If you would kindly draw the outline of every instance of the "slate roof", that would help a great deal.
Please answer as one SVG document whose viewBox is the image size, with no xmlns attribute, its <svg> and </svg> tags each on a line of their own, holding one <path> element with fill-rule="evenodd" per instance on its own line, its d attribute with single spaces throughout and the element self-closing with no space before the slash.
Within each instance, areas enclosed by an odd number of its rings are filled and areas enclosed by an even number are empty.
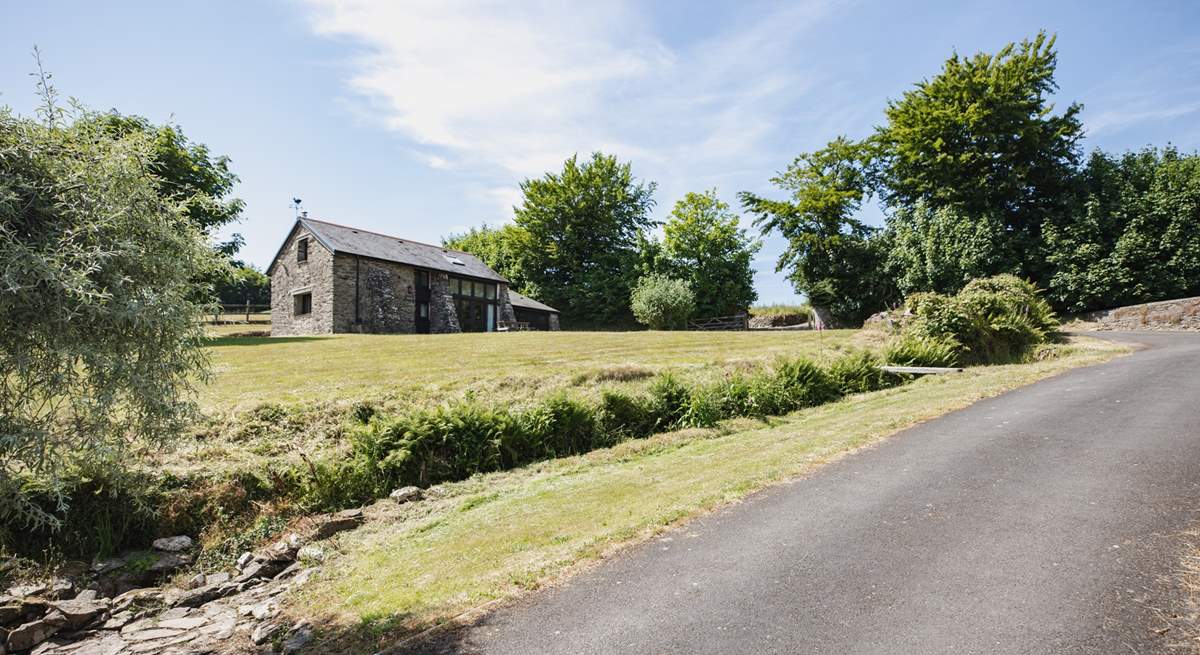
<svg viewBox="0 0 1200 655">
<path fill-rule="evenodd" d="M 306 228 L 323 245 L 335 253 L 352 254 L 429 269 L 448 272 L 452 274 L 499 282 L 508 282 L 475 256 L 461 251 L 454 250 L 309 218 L 297 218 L 297 224 Z"/>
<path fill-rule="evenodd" d="M 518 293 L 509 289 L 509 295 L 511 304 L 515 307 L 518 307 L 554 313 L 560 313 L 556 309 Z"/>
</svg>

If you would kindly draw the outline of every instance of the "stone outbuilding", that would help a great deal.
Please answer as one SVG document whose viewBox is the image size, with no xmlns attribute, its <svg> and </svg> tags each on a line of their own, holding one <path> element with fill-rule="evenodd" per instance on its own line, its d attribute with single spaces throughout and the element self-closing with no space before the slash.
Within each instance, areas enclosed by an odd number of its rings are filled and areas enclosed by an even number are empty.
<svg viewBox="0 0 1200 655">
<path fill-rule="evenodd" d="M 271 279 L 272 336 L 342 333 L 419 333 L 491 332 L 519 329 L 559 330 L 558 312 L 553 308 L 509 290 L 507 281 L 472 254 L 309 218 L 298 218 L 266 272 Z"/>
</svg>

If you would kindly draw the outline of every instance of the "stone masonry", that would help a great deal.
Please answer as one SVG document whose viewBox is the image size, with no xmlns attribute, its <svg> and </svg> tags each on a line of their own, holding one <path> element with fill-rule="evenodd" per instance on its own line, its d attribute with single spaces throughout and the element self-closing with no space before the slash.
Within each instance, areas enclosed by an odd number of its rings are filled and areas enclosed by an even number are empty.
<svg viewBox="0 0 1200 655">
<path fill-rule="evenodd" d="M 306 230 L 301 227 L 285 245 L 271 276 L 272 314 L 272 335 L 280 336 L 329 333 L 333 332 L 333 279 L 334 255 Z M 296 293 L 308 292 L 312 294 L 312 312 L 302 316 L 293 316 L 293 299 Z M 308 249 L 307 262 L 298 262 L 296 258 L 298 240 L 308 238 Z"/>
<path fill-rule="evenodd" d="M 414 333 L 416 329 L 416 269 L 409 265 L 341 252 L 333 253 L 301 224 L 284 244 L 271 270 L 272 336 L 344 333 Z M 450 273 L 432 270 L 430 276 L 429 327 L 433 334 L 461 332 L 461 326 L 450 290 Z M 515 323 L 515 316 L 507 286 L 501 282 L 497 286 L 496 320 L 506 323 Z M 311 313 L 295 315 L 295 296 L 311 293 Z M 307 261 L 297 261 L 298 241 L 308 239 Z M 550 329 L 559 330 L 557 314 L 550 315 Z"/>
<path fill-rule="evenodd" d="M 1079 317 L 1083 322 L 1093 324 L 1100 330 L 1200 330 L 1200 297 L 1193 297 L 1142 304 L 1092 312 Z"/>
</svg>

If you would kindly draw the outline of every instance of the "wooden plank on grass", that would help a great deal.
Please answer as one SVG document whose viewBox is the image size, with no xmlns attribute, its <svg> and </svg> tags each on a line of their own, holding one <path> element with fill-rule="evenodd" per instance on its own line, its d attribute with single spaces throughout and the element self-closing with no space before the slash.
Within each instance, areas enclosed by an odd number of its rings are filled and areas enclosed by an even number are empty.
<svg viewBox="0 0 1200 655">
<path fill-rule="evenodd" d="M 879 368 L 885 372 L 922 375 L 929 374 L 941 374 L 963 372 L 964 368 L 934 367 L 893 366 L 883 366 Z"/>
</svg>

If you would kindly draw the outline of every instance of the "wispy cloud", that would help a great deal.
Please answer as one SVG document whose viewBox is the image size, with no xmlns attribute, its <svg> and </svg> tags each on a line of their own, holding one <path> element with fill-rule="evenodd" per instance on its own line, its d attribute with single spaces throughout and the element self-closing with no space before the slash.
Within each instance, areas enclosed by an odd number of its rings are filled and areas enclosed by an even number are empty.
<svg viewBox="0 0 1200 655">
<path fill-rule="evenodd" d="M 426 161 L 436 168 L 488 169 L 509 179 L 537 175 L 556 168 L 571 153 L 605 149 L 654 172 L 665 187 L 746 167 L 745 156 L 772 143 L 781 112 L 810 90 L 817 79 L 787 56 L 803 32 L 826 13 L 824 3 L 810 2 L 759 13 L 759 17 L 696 43 L 668 44 L 649 28 L 653 24 L 639 6 L 618 1 L 601 3 L 422 2 L 400 3 L 383 0 L 310 0 L 310 21 L 317 34 L 348 39 L 365 49 L 348 84 L 381 113 L 377 119 L 427 152 Z"/>
<path fill-rule="evenodd" d="M 1093 136 L 1137 126 L 1147 122 L 1167 120 L 1184 116 L 1200 111 L 1200 102 L 1185 102 L 1166 106 L 1160 105 L 1151 106 L 1146 101 L 1138 101 L 1121 108 L 1103 111 L 1087 118 L 1085 125 L 1089 134 Z"/>
</svg>

